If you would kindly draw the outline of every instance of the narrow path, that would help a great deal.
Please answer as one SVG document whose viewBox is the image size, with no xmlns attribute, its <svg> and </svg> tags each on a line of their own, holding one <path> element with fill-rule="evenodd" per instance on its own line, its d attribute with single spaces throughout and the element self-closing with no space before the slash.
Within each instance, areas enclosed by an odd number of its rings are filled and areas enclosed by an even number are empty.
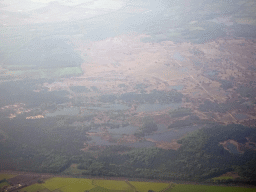
<svg viewBox="0 0 256 192">
<path fill-rule="evenodd" d="M 195 83 L 199 85 L 208 95 L 213 102 L 215 102 L 218 100 L 212 95 L 214 94 L 211 94 L 202 86 L 200 82 L 198 82 L 188 71 L 186 72 L 195 82 Z M 232 119 L 236 122 L 237 122 L 236 118 L 229 112 L 228 113 Z M 179 62 L 175 60 L 176 63 L 181 67 L 183 67 Z"/>
<path fill-rule="evenodd" d="M 161 191 L 162 192 L 164 192 L 168 190 L 173 188 L 174 187 L 174 183 L 170 182 L 172 183 L 169 183 L 169 187 L 166 188 Z"/>
<path fill-rule="evenodd" d="M 136 192 L 136 188 L 131 184 L 130 184 L 128 180 L 125 180 L 126 183 L 132 188 L 134 192 Z"/>
</svg>

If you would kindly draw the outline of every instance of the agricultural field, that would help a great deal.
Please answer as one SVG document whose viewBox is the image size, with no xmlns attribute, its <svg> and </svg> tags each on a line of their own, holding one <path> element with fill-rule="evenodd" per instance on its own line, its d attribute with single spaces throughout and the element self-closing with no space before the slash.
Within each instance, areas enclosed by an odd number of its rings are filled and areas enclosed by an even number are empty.
<svg viewBox="0 0 256 192">
<path fill-rule="evenodd" d="M 107 180 L 106 180 L 93 180 L 93 185 L 94 185 L 104 188 L 111 190 L 121 190 L 130 191 L 131 189 L 131 187 L 124 181 Z"/>
<path fill-rule="evenodd" d="M 57 178 L 52 178 L 45 181 L 45 183 L 39 184 L 38 183 L 24 188 L 20 191 L 22 192 L 26 192 L 24 191 L 31 192 L 38 191 L 42 192 L 47 191 L 53 191 L 68 192 L 72 191 L 74 192 L 78 192 L 91 191 L 89 192 L 98 191 L 106 191 L 115 192 L 122 191 L 131 192 L 133 191 L 146 192 L 149 190 L 157 191 L 161 191 L 164 189 L 168 188 L 170 185 L 167 183 L 163 183 L 141 182 L 130 182 L 126 181 L 106 180 L 87 179 L 73 178 L 65 178 L 55 177 Z"/>
<path fill-rule="evenodd" d="M 6 186 L 7 186 L 11 185 L 5 180 L 7 180 L 16 176 L 17 175 L 9 174 L 0 174 L 0 189 Z"/>
<path fill-rule="evenodd" d="M 34 184 L 34 185 L 29 186 L 22 189 L 23 192 L 23 190 L 28 192 L 41 191 L 45 190 L 45 187 L 42 185 L 38 184 Z"/>
<path fill-rule="evenodd" d="M 0 181 L 6 179 L 7 180 L 16 176 L 17 175 L 9 174 L 0 174 Z"/>
<path fill-rule="evenodd" d="M 144 192 L 148 192 L 149 190 L 158 191 L 156 192 L 161 191 L 162 191 L 167 188 L 171 186 L 167 183 L 161 183 L 145 182 L 130 182 L 132 186 L 133 185 L 136 189 L 137 191 Z"/>
<path fill-rule="evenodd" d="M 57 177 L 46 180 L 45 183 L 40 184 L 38 183 L 21 189 L 20 192 L 54 192 L 82 192 L 86 191 L 91 192 L 119 192 L 123 191 L 127 192 L 131 192 L 135 191 L 140 192 L 147 192 L 149 191 L 160 192 L 164 191 L 169 192 L 196 192 L 200 191 L 209 192 L 216 192 L 214 191 L 223 192 L 252 192 L 256 191 L 256 188 L 235 187 L 223 186 L 197 185 L 189 184 L 162 183 L 156 182 L 149 182 L 127 181 L 108 180 L 100 179 L 92 179 L 70 178 L 64 178 Z"/>
<path fill-rule="evenodd" d="M 235 189 L 217 186 L 185 185 L 170 185 L 170 183 L 84 179 L 71 177 L 111 177 L 190 181 L 194 182 L 229 183 L 256 183 L 256 83 L 255 79 L 256 73 L 256 4 L 253 0 L 221 1 L 192 0 L 168 1 L 134 1 L 120 0 L 121 4 L 115 9 L 105 6 L 95 0 L 89 2 L 71 0 L 65 1 L 44 0 L 45 4 L 40 4 L 40 0 L 28 0 L 22 3 L 17 0 L 0 0 L 0 170 L 29 172 L 34 174 L 0 175 L 0 187 L 7 185 L 23 187 L 21 191 L 59 192 L 80 191 L 176 191 L 230 191 Z M 228 176 L 227 172 L 234 172 L 234 177 Z M 241 190 L 248 190 L 244 188 L 234 188 Z"/>
<path fill-rule="evenodd" d="M 172 188 L 165 191 L 168 192 L 197 192 L 201 191 L 208 192 L 217 192 L 215 191 L 222 192 L 255 192 L 256 190 L 256 188 L 251 188 L 235 187 L 217 186 L 200 185 L 196 185 L 180 184 L 174 184 L 176 185 Z"/>
<path fill-rule="evenodd" d="M 223 180 L 235 179 L 231 176 L 221 176 L 219 177 L 215 177 L 211 179 L 215 182 L 217 182 Z"/>
<path fill-rule="evenodd" d="M 0 188 L 4 187 L 5 186 L 9 186 L 9 183 L 7 182 L 4 182 L 0 183 Z"/>
</svg>

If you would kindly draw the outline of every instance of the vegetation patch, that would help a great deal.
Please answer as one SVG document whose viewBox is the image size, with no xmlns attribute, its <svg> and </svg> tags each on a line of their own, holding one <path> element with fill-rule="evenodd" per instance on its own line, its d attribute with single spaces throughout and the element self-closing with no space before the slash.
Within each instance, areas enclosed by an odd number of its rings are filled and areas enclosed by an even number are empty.
<svg viewBox="0 0 256 192">
<path fill-rule="evenodd" d="M 131 190 L 131 187 L 126 183 L 124 182 L 126 181 L 122 181 L 108 180 L 93 180 L 93 185 L 99 186 L 107 189 L 116 190 Z"/>
<path fill-rule="evenodd" d="M 62 188 L 61 189 L 62 192 L 68 192 L 72 191 L 79 192 L 83 192 L 87 190 L 89 190 L 95 187 L 94 186 L 93 184 L 92 186 L 92 180 L 88 179 L 82 179 L 70 178 L 70 180 L 68 182 L 69 185 L 66 186 Z"/>
<path fill-rule="evenodd" d="M 22 189 L 22 191 L 23 191 L 26 192 L 24 191 L 28 192 L 32 192 L 44 190 L 46 188 L 41 184 L 36 184 L 29 186 Z"/>
<path fill-rule="evenodd" d="M 169 184 L 167 183 L 161 183 L 145 182 L 132 182 L 132 181 L 128 183 L 132 184 L 135 187 L 137 191 L 142 192 L 149 192 L 147 191 L 151 190 L 156 192 L 161 191 L 169 187 Z"/>
<path fill-rule="evenodd" d="M 61 178 L 55 177 L 57 178 L 53 178 L 46 181 L 43 185 L 45 187 L 51 191 L 64 187 L 68 185 L 68 183 L 70 183 L 71 178 Z"/>
<path fill-rule="evenodd" d="M 230 180 L 235 179 L 231 176 L 221 176 L 219 177 L 215 177 L 211 179 L 215 182 L 216 182 L 224 180 L 228 180 L 232 179 Z"/>
<path fill-rule="evenodd" d="M 6 179 L 6 180 L 12 178 L 16 176 L 17 175 L 9 174 L 0 174 L 0 181 Z"/>
<path fill-rule="evenodd" d="M 92 192 L 113 192 L 113 190 L 111 190 L 101 187 L 98 186 L 89 191 Z"/>
<path fill-rule="evenodd" d="M 7 182 L 1 182 L 0 184 L 0 188 L 1 188 L 5 186 L 9 186 L 9 183 Z"/>
<path fill-rule="evenodd" d="M 50 179 L 46 181 L 43 185 L 43 186 L 47 188 L 51 191 L 58 189 L 59 189 L 64 192 L 74 191 L 79 192 L 84 192 L 85 190 L 89 190 L 93 188 L 94 187 L 92 184 L 92 180 L 86 179 L 68 178 L 57 178 Z"/>
<path fill-rule="evenodd" d="M 189 115 L 193 114 L 192 113 L 192 110 L 188 108 L 181 108 L 177 109 L 173 111 L 170 112 L 170 116 L 174 118 L 183 117 Z"/>
<path fill-rule="evenodd" d="M 181 184 L 177 184 L 174 186 L 175 187 L 166 191 L 169 192 L 197 192 L 201 191 L 208 192 L 217 192 L 215 191 L 222 192 L 251 192 L 255 191 L 255 188 L 251 188 L 235 187 L 230 187 L 216 186 L 198 185 L 191 185 Z"/>
</svg>

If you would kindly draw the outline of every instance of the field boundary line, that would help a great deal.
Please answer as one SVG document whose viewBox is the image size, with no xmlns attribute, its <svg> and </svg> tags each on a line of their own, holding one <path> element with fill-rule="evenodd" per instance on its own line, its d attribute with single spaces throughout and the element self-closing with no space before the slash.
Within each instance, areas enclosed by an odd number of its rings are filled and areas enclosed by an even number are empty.
<svg viewBox="0 0 256 192">
<path fill-rule="evenodd" d="M 171 189 L 175 186 L 173 182 L 170 182 L 168 187 L 160 191 L 160 192 L 164 192 L 168 190 L 169 189 Z"/>
<path fill-rule="evenodd" d="M 132 188 L 134 192 L 136 192 L 136 189 L 129 181 L 125 180 L 126 183 Z"/>
</svg>

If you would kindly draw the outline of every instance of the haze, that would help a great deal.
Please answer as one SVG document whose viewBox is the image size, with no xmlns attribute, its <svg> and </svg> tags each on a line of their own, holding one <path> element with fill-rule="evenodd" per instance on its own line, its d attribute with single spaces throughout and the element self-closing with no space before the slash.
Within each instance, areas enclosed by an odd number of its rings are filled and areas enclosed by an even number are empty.
<svg viewBox="0 0 256 192">
<path fill-rule="evenodd" d="M 180 0 L 174 1 L 162 0 L 158 1 L 128 0 L 43 0 L 0 0 L 0 171 L 24 175 L 11 180 L 0 180 L 14 186 L 23 181 L 28 187 L 51 174 L 75 177 L 116 177 L 125 179 L 157 179 L 170 182 L 181 181 L 233 184 L 255 184 L 256 146 L 256 51 L 255 33 L 256 29 L 256 3 L 251 0 Z M 38 179 L 32 179 L 21 171 L 38 174 Z M 134 184 L 132 191 L 137 190 Z"/>
</svg>

